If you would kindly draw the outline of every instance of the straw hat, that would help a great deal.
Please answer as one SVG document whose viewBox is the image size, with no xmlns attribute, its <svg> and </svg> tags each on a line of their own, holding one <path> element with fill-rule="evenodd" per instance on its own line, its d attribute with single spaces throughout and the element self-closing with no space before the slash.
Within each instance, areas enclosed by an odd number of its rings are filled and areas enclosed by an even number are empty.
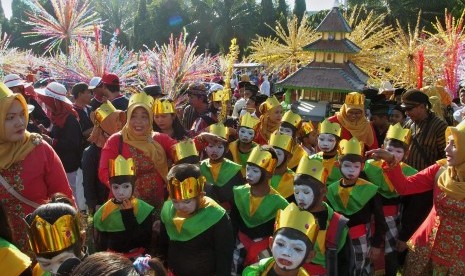
<svg viewBox="0 0 465 276">
<path fill-rule="evenodd" d="M 65 87 L 61 84 L 56 82 L 52 82 L 47 85 L 45 89 L 36 89 L 36 92 L 41 95 L 53 98 L 64 102 L 71 105 L 73 103 L 65 96 L 67 95 L 67 91 Z"/>
</svg>

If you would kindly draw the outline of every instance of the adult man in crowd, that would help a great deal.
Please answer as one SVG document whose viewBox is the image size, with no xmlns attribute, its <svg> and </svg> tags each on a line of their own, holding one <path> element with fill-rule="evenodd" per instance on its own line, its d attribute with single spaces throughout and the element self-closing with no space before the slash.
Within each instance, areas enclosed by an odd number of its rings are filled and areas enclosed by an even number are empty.
<svg viewBox="0 0 465 276">
<path fill-rule="evenodd" d="M 182 119 L 182 123 L 185 129 L 191 129 L 192 125 L 196 119 L 208 111 L 208 104 L 207 89 L 204 84 L 200 83 L 192 83 L 187 89 L 187 94 L 189 98 L 189 104 L 184 111 Z"/>
<path fill-rule="evenodd" d="M 79 118 L 79 122 L 83 136 L 85 142 L 89 136 L 93 128 L 93 124 L 90 118 L 90 113 L 93 111 L 89 105 L 92 99 L 92 93 L 88 87 L 86 83 L 81 82 L 74 85 L 72 89 L 72 94 L 74 98 L 73 108 L 75 109 L 78 114 Z"/>
<path fill-rule="evenodd" d="M 241 76 L 241 80 L 238 84 L 239 93 L 241 97 L 241 98 L 237 100 L 234 106 L 233 110 L 232 115 L 234 118 L 238 118 L 242 110 L 242 109 L 246 107 L 246 100 L 248 100 L 244 98 L 244 89 L 246 84 L 250 84 L 250 79 L 248 75 L 245 74 Z"/>
<path fill-rule="evenodd" d="M 103 87 L 102 86 L 98 87 L 97 87 L 100 83 L 102 78 L 98 77 L 93 77 L 90 81 L 88 87 L 88 88 L 92 93 L 94 97 L 91 100 L 90 104 L 92 111 L 94 111 L 99 107 L 101 106 L 105 99 Z"/>
<path fill-rule="evenodd" d="M 103 76 L 98 86 L 96 87 L 102 87 L 104 91 L 104 94 L 107 98 L 113 105 L 116 109 L 125 111 L 127 109 L 129 101 L 120 91 L 120 84 L 118 76 L 112 73 L 107 73 L 103 75 Z"/>
</svg>

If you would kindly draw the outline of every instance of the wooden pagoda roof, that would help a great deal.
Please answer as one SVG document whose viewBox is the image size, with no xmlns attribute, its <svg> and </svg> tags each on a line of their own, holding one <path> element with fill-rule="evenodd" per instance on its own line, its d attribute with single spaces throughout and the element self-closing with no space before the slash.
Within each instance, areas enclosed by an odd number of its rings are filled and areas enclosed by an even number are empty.
<svg viewBox="0 0 465 276">
<path fill-rule="evenodd" d="M 345 38 L 341 40 L 326 40 L 320 39 L 305 46 L 302 49 L 313 52 L 327 52 L 346 53 L 350 53 L 354 54 L 359 52 L 362 50 L 358 46 L 348 39 Z"/>
<path fill-rule="evenodd" d="M 332 9 L 326 16 L 320 24 L 316 29 L 317 32 L 342 32 L 349 33 L 353 31 L 343 16 L 339 8 L 337 7 L 333 7 Z"/>
</svg>

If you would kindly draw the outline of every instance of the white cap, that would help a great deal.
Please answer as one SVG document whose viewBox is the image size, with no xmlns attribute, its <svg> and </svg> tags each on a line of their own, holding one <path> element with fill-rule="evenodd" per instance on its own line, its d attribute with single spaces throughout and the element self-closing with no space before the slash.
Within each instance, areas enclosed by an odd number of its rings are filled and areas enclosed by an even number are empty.
<svg viewBox="0 0 465 276">
<path fill-rule="evenodd" d="M 88 88 L 89 89 L 91 90 L 96 88 L 101 81 L 101 78 L 99 77 L 94 77 L 90 80 Z"/>
<path fill-rule="evenodd" d="M 56 82 L 52 82 L 47 85 L 45 89 L 37 89 L 35 90 L 38 94 L 56 99 L 64 102 L 68 104 L 72 105 L 72 102 L 66 97 L 67 91 L 65 87 L 61 84 Z"/>
</svg>

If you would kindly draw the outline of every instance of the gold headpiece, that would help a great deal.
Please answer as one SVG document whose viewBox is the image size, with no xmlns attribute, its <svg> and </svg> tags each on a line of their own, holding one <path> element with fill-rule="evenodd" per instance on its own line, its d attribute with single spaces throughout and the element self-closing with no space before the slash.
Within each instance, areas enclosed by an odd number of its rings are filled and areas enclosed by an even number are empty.
<svg viewBox="0 0 465 276">
<path fill-rule="evenodd" d="M 77 215 L 73 216 L 74 215 L 69 215 L 64 215 L 54 222 L 52 225 L 38 215 L 34 219 L 27 229 L 28 232 L 30 245 L 35 254 L 40 254 L 57 252 L 65 249 L 73 245 L 80 240 L 79 220 Z"/>
<path fill-rule="evenodd" d="M 278 210 L 276 217 L 275 223 L 274 232 L 282 228 L 291 228 L 299 231 L 306 235 L 313 244 L 316 239 L 318 232 L 318 226 L 314 217 L 310 212 L 304 210 L 300 210 L 295 203 L 291 203 L 283 210 Z"/>
<path fill-rule="evenodd" d="M 135 174 L 135 166 L 134 162 L 132 158 L 125 159 L 122 155 L 118 155 L 115 159 L 110 159 L 109 162 L 109 177 L 122 176 L 134 176 Z"/>
<path fill-rule="evenodd" d="M 185 200 L 193 198 L 199 196 L 203 192 L 205 183 L 206 181 L 204 176 L 200 176 L 199 178 L 190 177 L 182 181 L 180 181 L 175 178 L 169 181 L 168 186 L 169 195 L 171 199 L 181 200 Z"/>
<path fill-rule="evenodd" d="M 406 128 L 405 129 L 399 124 L 401 123 L 398 123 L 394 125 L 390 125 L 386 135 L 386 138 L 391 139 L 396 139 L 406 144 L 407 145 L 409 145 L 411 140 L 411 133 L 410 129 Z"/>
<path fill-rule="evenodd" d="M 354 154 L 358 155 L 363 156 L 364 147 L 364 143 L 359 141 L 357 138 L 354 137 L 349 140 L 343 139 L 340 143 L 341 154 L 343 155 L 350 154 Z"/>
<path fill-rule="evenodd" d="M 300 160 L 300 161 L 296 170 L 296 174 L 304 174 L 309 175 L 317 179 L 321 182 L 323 182 L 323 176 L 324 168 L 321 161 L 314 159 L 310 159 L 309 157 L 305 157 Z"/>
<path fill-rule="evenodd" d="M 128 106 L 131 106 L 135 104 L 143 104 L 147 106 L 150 110 L 152 110 L 154 102 L 154 98 L 148 95 L 144 92 L 139 92 L 141 93 L 136 93 L 134 94 L 130 97 Z"/>
<path fill-rule="evenodd" d="M 341 133 L 341 126 L 337 123 L 332 123 L 328 120 L 326 119 L 318 124 L 318 131 L 321 135 L 322 133 L 327 134 L 332 134 L 338 137 L 340 137 Z"/>
<path fill-rule="evenodd" d="M 315 130 L 315 129 L 312 123 L 310 122 L 303 122 L 301 128 L 300 127 L 300 132 L 302 136 L 305 136 L 309 134 Z"/>
<path fill-rule="evenodd" d="M 209 133 L 216 135 L 226 140 L 228 140 L 229 130 L 227 127 L 225 127 L 223 123 L 217 123 L 209 126 Z"/>
<path fill-rule="evenodd" d="M 280 106 L 280 104 L 276 97 L 275 96 L 271 96 L 273 97 L 269 97 L 265 102 L 261 103 L 266 107 L 265 112 L 266 112 L 278 106 Z"/>
<path fill-rule="evenodd" d="M 248 112 L 240 118 L 240 121 L 239 128 L 241 127 L 245 127 L 249 128 L 254 129 L 256 125 L 260 122 L 260 120 L 254 117 L 249 113 Z"/>
<path fill-rule="evenodd" d="M 174 103 L 168 100 L 163 100 L 157 99 L 154 101 L 153 110 L 154 115 L 163 114 L 170 114 L 175 113 L 175 107 Z"/>
<path fill-rule="evenodd" d="M 347 94 L 344 102 L 348 109 L 350 109 L 352 108 L 364 110 L 365 101 L 365 97 L 363 94 L 356 92 L 352 92 L 348 94 Z"/>
<path fill-rule="evenodd" d="M 212 92 L 212 101 L 215 102 L 226 101 L 230 99 L 229 95 L 229 91 L 221 90 L 217 90 Z"/>
<path fill-rule="evenodd" d="M 0 99 L 2 99 L 13 95 L 13 92 L 2 82 L 0 82 Z"/>
<path fill-rule="evenodd" d="M 262 149 L 259 145 L 256 148 L 255 146 L 247 160 L 247 163 L 251 163 L 256 165 L 261 168 L 262 168 L 268 172 L 268 173 L 273 174 L 276 167 L 277 161 L 277 159 L 273 158 L 270 152 Z"/>
<path fill-rule="evenodd" d="M 296 128 L 297 129 L 299 129 L 302 123 L 302 119 L 300 115 L 297 114 L 290 110 L 286 112 L 285 112 L 282 118 L 281 122 L 286 122 L 290 124 Z"/>
<path fill-rule="evenodd" d="M 95 120 L 94 124 L 98 125 L 102 123 L 105 119 L 107 117 L 114 112 L 117 111 L 117 110 L 110 101 L 105 101 L 100 107 L 95 110 Z"/>
<path fill-rule="evenodd" d="M 275 132 L 271 134 L 268 144 L 273 147 L 276 147 L 284 150 L 290 153 L 292 153 L 293 145 L 294 147 L 294 142 L 292 137 L 288 135 L 280 134 L 279 132 L 275 131 Z"/>
<path fill-rule="evenodd" d="M 199 156 L 198 152 L 196 148 L 195 144 L 192 139 L 187 139 L 183 141 L 181 141 L 172 146 L 171 149 L 173 160 L 175 164 L 179 162 L 181 160 L 188 157 L 193 156 Z"/>
</svg>

